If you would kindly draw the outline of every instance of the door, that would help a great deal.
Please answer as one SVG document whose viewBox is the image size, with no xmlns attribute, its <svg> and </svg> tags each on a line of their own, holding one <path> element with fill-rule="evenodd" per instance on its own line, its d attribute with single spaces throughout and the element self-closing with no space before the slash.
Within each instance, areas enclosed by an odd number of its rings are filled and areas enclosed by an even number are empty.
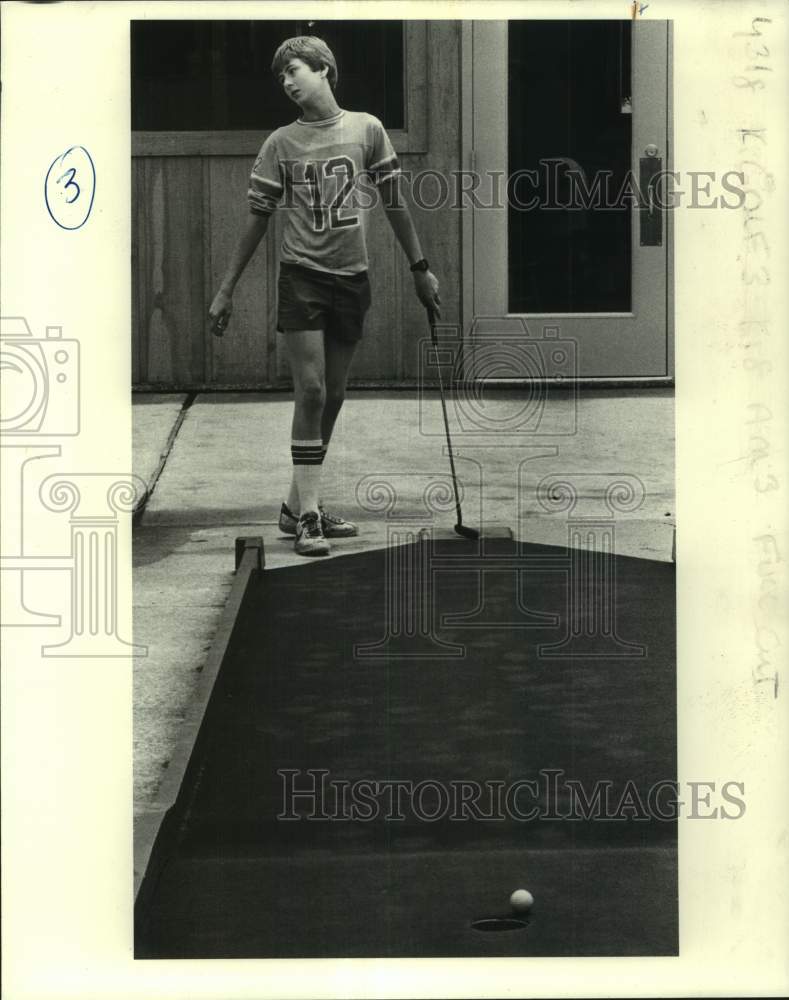
<svg viewBox="0 0 789 1000">
<path fill-rule="evenodd" d="M 466 75 L 465 144 L 473 172 L 481 179 L 466 245 L 465 267 L 471 271 L 470 291 L 464 302 L 466 338 L 490 324 L 539 338 L 543 329 L 573 345 L 574 375 L 595 379 L 668 379 L 671 375 L 668 212 L 661 210 L 661 172 L 669 170 L 668 22 L 639 21 L 523 21 L 475 21 L 465 25 L 464 58 L 470 61 L 471 73 Z M 511 370 L 511 377 L 533 377 L 535 372 Z M 562 370 L 544 375 L 567 377 L 566 361 Z"/>
</svg>

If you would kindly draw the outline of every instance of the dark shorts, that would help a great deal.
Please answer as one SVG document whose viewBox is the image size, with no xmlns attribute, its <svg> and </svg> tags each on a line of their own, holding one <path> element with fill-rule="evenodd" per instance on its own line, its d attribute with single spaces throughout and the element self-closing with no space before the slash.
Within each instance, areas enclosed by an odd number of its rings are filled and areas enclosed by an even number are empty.
<svg viewBox="0 0 789 1000">
<path fill-rule="evenodd" d="M 277 327 L 278 331 L 321 329 L 329 335 L 345 341 L 358 341 L 362 338 L 364 317 L 371 304 L 371 294 L 367 271 L 351 276 L 336 275 L 297 265 L 283 262 L 280 266 L 278 285 L 278 316 Z"/>
</svg>

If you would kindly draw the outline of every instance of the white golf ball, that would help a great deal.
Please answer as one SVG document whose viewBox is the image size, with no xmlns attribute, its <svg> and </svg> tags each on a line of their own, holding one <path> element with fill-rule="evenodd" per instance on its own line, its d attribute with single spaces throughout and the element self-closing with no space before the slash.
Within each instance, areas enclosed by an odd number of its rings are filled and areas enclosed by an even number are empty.
<svg viewBox="0 0 789 1000">
<path fill-rule="evenodd" d="M 531 908 L 534 902 L 534 898 L 528 890 L 522 889 L 518 889 L 513 892 L 510 898 L 510 903 L 513 910 L 517 912 L 526 912 Z"/>
</svg>

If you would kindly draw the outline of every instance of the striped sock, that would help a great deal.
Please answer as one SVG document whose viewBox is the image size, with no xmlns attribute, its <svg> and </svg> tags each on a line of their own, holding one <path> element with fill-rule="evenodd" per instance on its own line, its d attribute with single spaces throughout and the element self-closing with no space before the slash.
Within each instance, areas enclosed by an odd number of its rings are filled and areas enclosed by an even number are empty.
<svg viewBox="0 0 789 1000">
<path fill-rule="evenodd" d="M 328 443 L 324 442 L 322 445 L 322 462 L 325 462 L 326 455 L 328 450 Z M 319 506 L 323 505 L 323 498 L 319 495 Z"/>
<path fill-rule="evenodd" d="M 300 513 L 307 511 L 317 511 L 318 507 L 321 470 L 324 453 L 322 440 L 292 440 L 291 447 L 293 465 L 294 481 L 298 493 Z"/>
<path fill-rule="evenodd" d="M 325 448 L 321 440 L 292 440 L 291 447 L 292 460 L 294 466 L 303 465 L 321 465 L 325 454 Z"/>
</svg>

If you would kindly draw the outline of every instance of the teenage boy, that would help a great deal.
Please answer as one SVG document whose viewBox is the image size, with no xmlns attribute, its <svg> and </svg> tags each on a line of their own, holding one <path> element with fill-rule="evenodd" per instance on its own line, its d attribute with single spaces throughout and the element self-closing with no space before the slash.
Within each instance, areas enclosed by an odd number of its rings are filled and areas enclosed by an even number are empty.
<svg viewBox="0 0 789 1000">
<path fill-rule="evenodd" d="M 295 535 L 295 551 L 304 555 L 327 555 L 330 549 L 327 539 L 358 534 L 356 525 L 324 509 L 320 501 L 320 470 L 344 396 L 350 364 L 363 331 L 364 316 L 370 304 L 365 235 L 366 214 L 355 196 L 358 181 L 368 176 L 379 189 L 387 218 L 412 268 L 415 292 L 423 305 L 440 316 L 438 282 L 427 265 L 406 203 L 400 190 L 401 174 L 395 151 L 380 121 L 369 114 L 341 110 L 333 96 L 338 77 L 335 57 L 320 38 L 304 35 L 283 41 L 273 57 L 272 71 L 290 99 L 302 109 L 298 120 L 273 132 L 263 144 L 252 171 L 248 196 L 250 214 L 209 312 L 213 333 L 222 337 L 231 316 L 233 289 L 269 225 L 270 217 L 283 199 L 288 210 L 280 253 L 278 327 L 282 333 L 294 380 L 295 398 L 291 443 L 293 476 L 287 501 L 282 505 L 278 527 L 285 533 Z"/>
</svg>

